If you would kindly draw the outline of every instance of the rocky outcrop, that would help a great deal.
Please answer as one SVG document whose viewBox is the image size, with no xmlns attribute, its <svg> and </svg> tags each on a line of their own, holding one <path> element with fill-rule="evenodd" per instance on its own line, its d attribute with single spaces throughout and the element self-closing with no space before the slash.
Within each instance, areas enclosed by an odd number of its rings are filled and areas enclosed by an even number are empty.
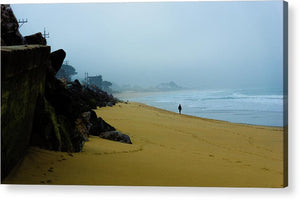
<svg viewBox="0 0 300 200">
<path fill-rule="evenodd" d="M 99 137 L 106 139 L 120 142 L 129 144 L 133 144 L 132 143 L 129 136 L 118 131 L 106 131 L 108 132 L 104 132 L 100 133 Z"/>
<path fill-rule="evenodd" d="M 93 135 L 98 136 L 103 132 L 112 131 L 116 131 L 116 129 L 107 123 L 100 117 L 99 118 L 92 120 L 91 119 L 92 125 L 90 130 L 90 134 Z"/>
<path fill-rule="evenodd" d="M 98 136 L 101 138 L 111 140 L 129 144 L 132 144 L 131 140 L 129 136 L 118 131 L 113 127 L 106 122 L 100 117 L 97 118 L 91 119 L 90 118 L 90 122 L 92 122 L 91 128 L 90 129 L 89 134 L 93 135 Z"/>
<path fill-rule="evenodd" d="M 17 21 L 11 8 L 9 5 L 1 4 L 1 46 L 20 45 L 24 44 L 24 40 L 18 29 L 19 27 L 18 21 Z"/>
<path fill-rule="evenodd" d="M 33 133 L 32 134 L 31 144 L 37 146 L 51 150 L 65 151 L 70 152 L 80 152 L 83 146 L 84 142 L 88 140 L 89 132 L 94 129 L 97 118 L 92 110 L 104 106 L 109 102 L 116 101 L 113 97 L 101 91 L 97 92 L 91 90 L 81 85 L 78 80 L 71 82 L 67 85 L 55 77 L 62 64 L 66 54 L 62 49 L 61 49 L 51 53 L 51 64 L 47 69 L 45 92 L 45 96 L 39 99 L 38 105 L 35 116 Z"/>
<path fill-rule="evenodd" d="M 59 50 L 52 52 L 50 56 L 51 56 L 51 67 L 54 71 L 54 74 L 51 75 L 55 75 L 58 72 L 62 65 L 66 55 L 66 53 L 63 49 L 59 49 Z"/>
<path fill-rule="evenodd" d="M 38 44 L 45 45 L 47 44 L 46 40 L 42 35 L 40 32 L 38 33 L 36 33 L 32 35 L 26 36 L 24 38 L 26 44 Z"/>
<path fill-rule="evenodd" d="M 1 94 L 2 98 L 1 107 L 1 154 L 2 158 L 1 167 L 2 171 L 1 176 L 6 176 L 10 169 L 22 158 L 29 143 L 31 136 L 35 110 L 38 97 L 44 95 L 46 72 L 47 68 L 50 64 L 50 47 L 47 46 L 31 45 L 27 47 L 23 46 L 1 46 L 1 88 L 2 86 Z"/>
<path fill-rule="evenodd" d="M 32 145 L 51 150 L 73 152 L 78 152 L 82 149 L 84 142 L 88 140 L 90 132 L 99 134 L 104 131 L 116 130 L 108 124 L 102 119 L 97 117 L 95 113 L 92 109 L 105 106 L 109 103 L 114 104 L 117 100 L 103 91 L 96 92 L 88 88 L 81 85 L 78 80 L 68 84 L 67 85 L 55 78 L 55 73 L 62 63 L 65 56 L 65 52 L 60 50 L 50 54 L 50 47 L 38 45 L 29 45 L 27 46 L 6 46 L 1 48 L 1 56 L 2 64 L 1 68 L 2 94 L 1 116 L 2 124 L 1 136 L 2 148 L 2 177 L 6 176 L 12 167 L 22 158 L 27 147 Z"/>
<path fill-rule="evenodd" d="M 88 140 L 90 132 L 100 135 L 101 133 L 116 130 L 102 119 L 97 117 L 96 113 L 91 110 L 108 105 L 112 106 L 118 101 L 110 95 L 96 88 L 92 89 L 82 86 L 78 80 L 66 84 L 55 77 L 56 73 L 60 69 L 66 55 L 63 49 L 50 53 L 50 47 L 42 45 L 21 45 L 19 46 L 1 46 L 1 83 L 2 87 L 1 116 L 1 179 L 3 179 L 15 165 L 24 155 L 28 146 L 33 145 L 50 150 L 72 152 L 80 152 L 83 146 L 84 142 Z M 9 6 L 7 5 L 1 5 L 1 26 L 2 30 L 1 35 L 1 43 L 6 45 L 23 44 L 24 40 L 18 31 L 18 24 Z M 36 34 L 25 38 L 27 43 L 33 43 L 46 44 L 40 34 Z M 121 141 L 128 141 L 127 137 L 121 134 L 113 133 L 106 137 Z"/>
</svg>

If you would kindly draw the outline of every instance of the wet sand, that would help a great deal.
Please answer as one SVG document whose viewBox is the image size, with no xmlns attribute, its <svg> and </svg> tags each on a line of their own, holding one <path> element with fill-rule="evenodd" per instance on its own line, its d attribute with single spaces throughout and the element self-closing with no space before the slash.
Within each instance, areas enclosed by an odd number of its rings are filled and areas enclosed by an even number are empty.
<svg viewBox="0 0 300 200">
<path fill-rule="evenodd" d="M 182 115 L 137 103 L 120 103 L 115 106 L 96 109 L 97 114 L 118 130 L 130 136 L 133 143 L 132 145 L 102 139 L 95 136 L 90 136 L 90 141 L 86 142 L 83 151 L 79 153 L 68 153 L 47 151 L 34 147 L 30 148 L 26 157 L 2 183 L 29 184 L 65 184 L 98 185 L 186 186 L 213 186 L 236 187 L 283 187 L 283 128 L 246 125 Z"/>
</svg>

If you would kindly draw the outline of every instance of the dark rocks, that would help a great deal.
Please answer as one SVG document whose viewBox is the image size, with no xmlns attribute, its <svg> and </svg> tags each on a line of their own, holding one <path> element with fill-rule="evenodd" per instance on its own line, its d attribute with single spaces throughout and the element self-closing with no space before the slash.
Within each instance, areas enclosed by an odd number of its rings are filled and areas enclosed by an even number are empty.
<svg viewBox="0 0 300 200">
<path fill-rule="evenodd" d="M 98 107 L 103 107 L 107 106 L 108 102 L 112 102 L 111 103 L 113 106 L 118 100 L 116 99 L 112 96 L 105 92 L 101 90 L 95 91 L 89 88 L 90 87 L 85 87 L 80 84 L 78 80 L 75 80 L 75 81 L 67 85 L 67 89 L 71 98 L 76 102 L 76 106 L 80 106 L 77 108 L 82 112 L 80 113 L 85 112 L 90 110 L 95 109 Z"/>
<path fill-rule="evenodd" d="M 36 44 L 45 45 L 47 44 L 46 40 L 42 35 L 40 32 L 38 33 L 36 33 L 32 35 L 26 36 L 24 37 L 26 45 L 27 44 Z"/>
<path fill-rule="evenodd" d="M 100 133 L 100 135 L 98 136 L 104 139 L 107 139 L 120 142 L 129 144 L 133 144 L 132 143 L 129 136 L 120 132 L 116 131 L 109 131 L 105 132 Z"/>
<path fill-rule="evenodd" d="M 113 127 L 106 122 L 100 117 L 99 118 L 92 120 L 91 121 L 92 125 L 89 132 L 92 135 L 98 136 L 102 138 L 120 142 L 125 143 L 132 144 L 132 143 L 129 136 L 118 131 Z"/>
<path fill-rule="evenodd" d="M 46 46 L 30 45 L 28 47 L 20 46 L 9 46 L 1 47 L 1 127 L 1 178 L 5 177 L 15 164 L 23 157 L 30 142 L 36 106 L 38 97 L 44 94 L 46 74 L 46 70 L 50 63 L 50 47 Z"/>
<path fill-rule="evenodd" d="M 42 35 L 40 32 L 32 35 L 26 36 L 23 38 L 19 31 L 19 25 L 17 20 L 14 15 L 10 5 L 7 5 L 1 4 L 1 46 L 7 46 L 18 45 L 29 44 L 27 45 L 34 44 L 45 45 L 47 44 L 46 40 Z"/>
<path fill-rule="evenodd" d="M 76 127 L 75 130 L 78 131 L 79 135 L 85 140 L 83 141 L 88 141 L 89 131 L 89 126 L 86 126 L 86 124 L 82 118 L 78 118 L 75 122 Z"/>
<path fill-rule="evenodd" d="M 82 86 L 78 80 L 68 84 L 56 79 L 55 75 L 60 68 L 66 55 L 66 53 L 61 49 L 50 54 L 50 47 L 41 45 L 28 45 L 24 46 L 6 46 L 1 48 L 1 125 L 1 178 L 3 179 L 10 171 L 23 157 L 29 145 L 34 145 L 46 149 L 58 151 L 73 152 L 81 152 L 84 142 L 88 140 L 89 132 L 99 136 L 102 132 L 115 131 L 115 129 L 100 118 L 98 119 L 96 113 L 91 110 L 108 105 L 114 105 L 117 100 L 110 95 L 100 90 L 93 90 L 87 87 Z M 18 31 L 18 23 L 13 14 L 9 5 L 1 5 L 1 44 L 8 45 L 24 44 L 23 38 Z M 26 37 L 27 43 L 44 43 L 39 33 L 31 36 Z M 128 142 L 128 138 L 121 134 L 112 133 L 109 137 L 113 139 Z"/>
<path fill-rule="evenodd" d="M 45 149 L 63 151 L 74 152 L 74 147 L 71 139 L 70 134 L 74 132 L 74 122 L 69 120 L 65 116 L 57 114 L 54 108 L 45 98 L 41 96 L 38 101 L 36 109 L 35 117 L 33 127 L 33 131 L 31 137 L 31 145 L 38 146 Z"/>
<path fill-rule="evenodd" d="M 53 52 L 52 52 L 50 56 L 51 56 L 51 65 L 54 71 L 54 75 L 58 72 L 62 65 L 66 55 L 65 51 L 61 49 L 58 50 Z"/>
<path fill-rule="evenodd" d="M 17 19 L 15 17 L 10 5 L 1 4 L 1 46 L 21 45 L 24 44 L 24 39 L 18 30 L 19 26 Z"/>
<path fill-rule="evenodd" d="M 90 133 L 92 135 L 98 136 L 103 132 L 111 131 L 115 131 L 116 129 L 107 123 L 100 117 L 95 120 L 93 120 L 91 121 L 93 125 L 91 126 Z"/>
<path fill-rule="evenodd" d="M 85 112 L 81 114 L 81 118 L 86 127 L 88 132 L 89 132 L 91 127 L 92 127 L 93 123 L 92 125 L 91 120 L 92 122 L 91 118 L 92 120 L 91 115 L 91 111 L 87 111 L 89 112 Z"/>
</svg>

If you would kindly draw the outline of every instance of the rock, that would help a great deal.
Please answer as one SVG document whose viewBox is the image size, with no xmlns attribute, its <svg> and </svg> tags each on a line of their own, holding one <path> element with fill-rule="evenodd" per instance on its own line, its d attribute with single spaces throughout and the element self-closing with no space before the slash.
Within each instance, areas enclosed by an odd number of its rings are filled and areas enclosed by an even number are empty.
<svg viewBox="0 0 300 200">
<path fill-rule="evenodd" d="M 92 121 L 92 125 L 93 124 L 90 130 L 90 134 L 93 135 L 99 136 L 101 134 L 99 133 L 110 131 L 115 131 L 116 129 L 107 123 L 100 117 L 96 119 L 97 120 Z"/>
<path fill-rule="evenodd" d="M 102 137 L 100 138 L 111 140 L 120 142 L 129 144 L 133 144 L 132 143 L 129 136 L 118 131 L 106 131 L 108 132 L 104 132 L 100 133 L 99 137 Z"/>
<path fill-rule="evenodd" d="M 29 145 L 34 145 L 46 149 L 58 151 L 75 152 L 80 152 L 90 132 L 100 136 L 100 132 L 114 131 L 116 130 L 102 119 L 97 117 L 96 113 L 92 109 L 105 106 L 110 102 L 113 106 L 118 100 L 99 89 L 94 91 L 87 87 L 82 86 L 78 80 L 68 84 L 56 79 L 55 75 L 60 68 L 66 55 L 63 49 L 50 53 L 50 47 L 42 45 L 27 45 L 25 46 L 2 46 L 1 49 L 1 117 L 1 179 L 8 175 L 12 168 L 23 158 Z M 22 44 L 23 38 L 18 31 L 18 23 L 15 18 L 9 5 L 1 5 L 1 44 L 9 45 Z M 40 43 L 40 35 L 35 35 L 27 37 L 27 42 Z M 116 138 L 121 141 L 128 141 L 128 137 L 117 134 Z"/>
<path fill-rule="evenodd" d="M 87 111 L 89 112 L 85 112 L 81 114 L 81 115 L 83 122 L 85 125 L 87 129 L 89 135 L 90 128 L 91 128 L 93 124 L 91 122 L 91 111 Z"/>
<path fill-rule="evenodd" d="M 91 110 L 90 113 L 90 121 L 92 122 L 96 120 L 97 120 L 97 115 L 95 111 Z"/>
<path fill-rule="evenodd" d="M 47 44 L 46 40 L 42 35 L 40 32 L 38 33 L 36 33 L 32 35 L 26 36 L 24 37 L 26 45 L 27 44 L 36 44 L 45 45 Z"/>
<path fill-rule="evenodd" d="M 55 51 L 50 54 L 51 58 L 51 64 L 52 68 L 54 71 L 54 75 L 56 74 L 61 67 L 65 58 L 66 54 L 64 50 L 62 49 L 58 49 L 60 50 Z"/>
<path fill-rule="evenodd" d="M 72 81 L 72 85 L 75 87 L 79 87 L 77 88 L 82 89 L 82 85 L 80 83 L 78 79 L 76 79 L 73 83 Z"/>
<path fill-rule="evenodd" d="M 78 135 L 81 141 L 77 142 L 79 145 L 74 145 L 77 146 L 81 149 L 79 150 L 80 152 L 83 146 L 83 143 L 86 141 L 88 141 L 89 132 L 88 127 L 82 118 L 78 118 L 75 122 L 75 135 Z M 81 142 L 82 144 L 81 146 L 80 144 Z"/>
<path fill-rule="evenodd" d="M 7 46 L 16 45 L 23 45 L 24 43 L 24 39 L 18 30 L 19 26 L 18 22 L 10 6 L 10 5 L 1 4 L 1 45 L 4 44 Z"/>
<path fill-rule="evenodd" d="M 57 114 L 54 108 L 44 97 L 40 97 L 36 109 L 34 122 L 32 135 L 30 144 L 36 146 L 46 149 L 59 151 L 63 151 L 74 152 L 74 147 L 70 135 L 72 133 L 74 133 L 74 127 L 73 123 L 69 119 L 62 115 Z"/>
<path fill-rule="evenodd" d="M 1 178 L 5 177 L 8 173 L 24 155 L 28 146 L 29 146 L 36 107 L 38 97 L 44 93 L 46 75 L 45 73 L 47 68 L 50 64 L 50 47 L 46 46 L 30 45 L 28 47 L 20 46 L 9 46 L 1 47 L 1 127 Z"/>
</svg>

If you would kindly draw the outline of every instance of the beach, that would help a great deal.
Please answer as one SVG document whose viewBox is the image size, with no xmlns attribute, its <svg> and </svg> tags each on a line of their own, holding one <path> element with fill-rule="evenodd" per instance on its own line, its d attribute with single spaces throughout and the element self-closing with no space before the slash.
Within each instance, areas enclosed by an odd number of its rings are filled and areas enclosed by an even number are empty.
<svg viewBox="0 0 300 200">
<path fill-rule="evenodd" d="M 81 153 L 75 153 L 57 152 L 45 150 L 35 147 L 30 147 L 26 156 L 3 181 L 4 184 L 43 184 L 100 185 L 163 186 L 187 186 L 220 187 L 284 187 L 283 168 L 283 127 L 259 126 L 233 123 L 184 115 L 148 106 L 144 104 L 130 102 L 128 103 L 119 103 L 112 107 L 104 107 L 96 110 L 97 115 L 121 132 L 130 136 L 132 144 L 126 144 L 99 138 L 95 136 L 90 136 Z"/>
</svg>

